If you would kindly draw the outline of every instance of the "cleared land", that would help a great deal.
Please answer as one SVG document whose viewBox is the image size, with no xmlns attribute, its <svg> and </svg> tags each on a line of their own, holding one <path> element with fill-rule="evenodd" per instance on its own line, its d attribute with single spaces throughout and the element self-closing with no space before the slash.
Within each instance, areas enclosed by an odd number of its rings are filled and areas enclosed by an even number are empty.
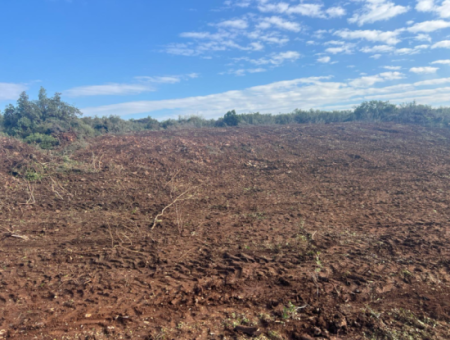
<svg viewBox="0 0 450 340">
<path fill-rule="evenodd" d="M 69 156 L 51 156 L 7 137 L 0 140 L 0 338 L 17 339 L 312 339 L 450 339 L 450 195 L 450 131 L 399 125 L 350 123 L 346 124 L 167 131 L 125 136 L 106 136 L 91 140 L 89 145 Z"/>
</svg>

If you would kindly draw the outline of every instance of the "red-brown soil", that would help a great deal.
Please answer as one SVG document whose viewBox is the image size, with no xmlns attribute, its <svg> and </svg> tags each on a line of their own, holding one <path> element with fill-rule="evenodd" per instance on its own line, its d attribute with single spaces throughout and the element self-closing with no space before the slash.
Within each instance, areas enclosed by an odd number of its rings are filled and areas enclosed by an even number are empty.
<svg viewBox="0 0 450 340">
<path fill-rule="evenodd" d="M 350 339 L 450 339 L 450 216 L 450 131 L 412 126 L 352 124 L 183 130 L 95 138 L 86 147 L 69 156 L 41 152 L 12 139 L 0 138 L 0 338 L 11 339 Z"/>
</svg>

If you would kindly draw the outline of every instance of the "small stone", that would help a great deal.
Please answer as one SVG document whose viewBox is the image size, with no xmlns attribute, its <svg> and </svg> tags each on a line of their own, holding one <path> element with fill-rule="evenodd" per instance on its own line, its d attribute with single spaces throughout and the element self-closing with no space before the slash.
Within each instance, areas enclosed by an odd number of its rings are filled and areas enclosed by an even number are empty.
<svg viewBox="0 0 450 340">
<path fill-rule="evenodd" d="M 321 329 L 317 327 L 314 327 L 313 331 L 315 336 L 320 336 L 322 333 Z"/>
<path fill-rule="evenodd" d="M 258 327 L 240 326 L 236 326 L 235 329 L 235 331 L 243 332 L 244 333 L 251 336 L 256 336 L 260 334 L 261 334 L 261 332 L 258 328 Z"/>
</svg>

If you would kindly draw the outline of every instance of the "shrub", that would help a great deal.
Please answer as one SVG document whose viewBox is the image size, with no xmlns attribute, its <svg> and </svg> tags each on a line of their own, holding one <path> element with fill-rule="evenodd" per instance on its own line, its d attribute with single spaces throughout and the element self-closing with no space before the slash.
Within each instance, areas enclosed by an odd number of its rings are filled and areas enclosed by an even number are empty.
<svg viewBox="0 0 450 340">
<path fill-rule="evenodd" d="M 223 120 L 226 125 L 229 126 L 236 126 L 239 124 L 239 120 L 235 110 L 231 110 L 233 111 L 228 111 L 224 116 Z"/>
<path fill-rule="evenodd" d="M 39 133 L 34 133 L 32 134 L 31 134 L 25 138 L 25 141 L 30 144 L 34 144 L 38 145 L 43 149 L 50 149 L 55 146 L 59 144 L 59 140 L 50 135 L 43 134 Z"/>
</svg>

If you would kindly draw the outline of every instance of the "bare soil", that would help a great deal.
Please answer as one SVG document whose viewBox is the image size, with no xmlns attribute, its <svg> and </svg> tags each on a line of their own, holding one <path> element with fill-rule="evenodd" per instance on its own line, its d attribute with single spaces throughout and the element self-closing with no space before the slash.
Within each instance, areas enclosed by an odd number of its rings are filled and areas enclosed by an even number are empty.
<svg viewBox="0 0 450 340">
<path fill-rule="evenodd" d="M 402 125 L 349 123 L 345 124 L 181 130 L 121 136 L 104 136 L 89 141 L 89 145 L 69 156 L 54 156 L 8 138 L 0 138 L 0 339 L 416 339 L 450 339 L 450 195 L 450 131 Z"/>
</svg>

